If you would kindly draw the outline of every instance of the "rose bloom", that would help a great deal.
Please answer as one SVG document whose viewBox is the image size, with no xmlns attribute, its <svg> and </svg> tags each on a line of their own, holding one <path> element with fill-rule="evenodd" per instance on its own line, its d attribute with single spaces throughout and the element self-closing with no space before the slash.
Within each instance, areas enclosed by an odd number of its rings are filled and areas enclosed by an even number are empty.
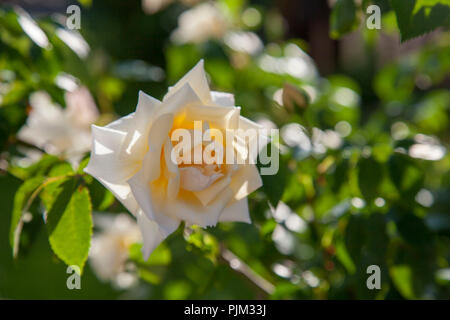
<svg viewBox="0 0 450 320">
<path fill-rule="evenodd" d="M 98 230 L 93 237 L 89 254 L 89 261 L 93 270 L 102 281 L 110 281 L 118 287 L 123 287 L 127 284 L 126 280 L 134 278 L 134 275 L 126 271 L 126 263 L 129 258 L 129 248 L 135 243 L 141 241 L 141 236 L 139 228 L 135 221 L 129 215 L 124 213 L 118 214 L 114 214 L 94 213 L 94 223 Z M 133 284 L 133 281 L 128 281 L 129 286 Z"/>
<path fill-rule="evenodd" d="M 175 2 L 175 0 L 142 0 L 142 7 L 145 13 L 149 14 L 153 14 L 163 9 L 173 2 Z M 177 0 L 180 2 L 184 5 L 189 6 L 191 6 L 202 0 Z"/>
<path fill-rule="evenodd" d="M 206 126 L 220 130 L 244 129 L 262 129 L 259 125 L 241 116 L 239 107 L 235 107 L 234 96 L 228 93 L 210 91 L 203 66 L 202 60 L 197 65 L 172 87 L 161 102 L 140 91 L 136 112 L 117 120 L 104 127 L 92 126 L 93 140 L 91 158 L 85 171 L 97 179 L 117 197 L 122 203 L 137 219 L 143 238 L 143 255 L 146 260 L 157 245 L 177 229 L 181 221 L 185 221 L 187 225 L 197 225 L 201 227 L 215 226 L 219 221 L 235 221 L 251 223 L 246 196 L 263 185 L 257 167 L 253 164 L 191 164 L 181 163 L 177 166 L 171 157 L 174 146 L 170 138 L 175 129 L 193 130 L 193 122 L 201 120 Z M 239 154 L 241 149 L 233 144 L 234 151 Z M 244 144 L 250 143 L 246 138 Z"/>
<path fill-rule="evenodd" d="M 53 102 L 47 92 L 43 91 L 34 92 L 30 97 L 31 110 L 26 123 L 18 133 L 18 138 L 28 143 L 36 146 L 44 150 L 50 154 L 65 156 L 71 163 L 76 164 L 91 147 L 91 130 L 90 126 L 95 122 L 99 115 L 94 100 L 86 87 L 78 87 L 74 91 L 65 93 L 66 108 L 62 108 Z M 25 152 L 31 159 L 35 158 L 31 152 Z"/>
<path fill-rule="evenodd" d="M 198 5 L 182 13 L 178 19 L 178 26 L 171 36 L 173 41 L 180 44 L 187 43 L 201 43 L 210 39 L 218 39 L 224 36 L 229 26 L 229 21 L 217 4 L 206 2 Z"/>
</svg>

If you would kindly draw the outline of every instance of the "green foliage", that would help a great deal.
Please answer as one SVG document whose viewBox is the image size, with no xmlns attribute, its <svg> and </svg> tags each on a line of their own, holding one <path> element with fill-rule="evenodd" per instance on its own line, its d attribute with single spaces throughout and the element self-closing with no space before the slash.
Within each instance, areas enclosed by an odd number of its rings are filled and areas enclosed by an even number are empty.
<svg viewBox="0 0 450 320">
<path fill-rule="evenodd" d="M 379 188 L 382 181 L 383 175 L 383 169 L 381 165 L 372 157 L 364 158 L 366 157 L 361 157 L 358 163 L 359 172 L 358 173 L 358 181 L 361 192 L 366 200 L 370 202 L 374 200 L 379 194 Z"/>
<path fill-rule="evenodd" d="M 286 187 L 289 174 L 288 161 L 288 156 L 281 154 L 278 146 L 273 146 L 272 143 L 268 144 L 262 152 L 270 155 L 269 149 L 272 152 L 280 153 L 279 162 L 279 168 L 278 172 L 274 175 L 263 175 L 261 176 L 263 183 L 263 189 L 265 191 L 272 206 L 276 207 L 279 201 L 282 197 Z M 266 166 L 260 165 L 260 168 Z"/>
<path fill-rule="evenodd" d="M 17 191 L 14 198 L 14 206 L 12 215 L 9 240 L 10 244 L 13 249 L 13 255 L 16 256 L 18 252 L 21 231 L 23 222 L 22 223 L 22 218 L 25 213 L 29 210 L 32 203 L 35 198 L 33 195 L 35 192 L 44 181 L 44 177 L 40 176 L 36 176 L 24 182 L 22 185 Z"/>
<path fill-rule="evenodd" d="M 437 28 L 443 26 L 450 26 L 450 2 L 446 0 L 391 0 L 392 6 L 396 14 L 399 28 L 401 33 L 402 41 L 405 41 L 432 31 Z"/>
<path fill-rule="evenodd" d="M 67 264 L 79 266 L 82 271 L 88 255 L 92 233 L 92 227 L 91 204 L 88 190 L 86 187 L 79 185 L 75 179 L 70 179 L 65 182 L 55 191 L 53 203 L 49 206 L 47 216 L 47 221 L 50 245 L 57 256 Z"/>
<path fill-rule="evenodd" d="M 356 29 L 358 25 L 358 21 L 357 17 L 356 6 L 354 0 L 338 0 L 333 8 L 333 11 L 331 16 L 330 27 L 331 28 L 330 33 L 331 37 L 336 39 L 344 34 Z"/>
<path fill-rule="evenodd" d="M 402 43 L 403 42 L 430 32 L 440 27 L 448 28 L 450 25 L 450 2 L 446 0 L 364 0 L 361 6 L 364 16 L 366 8 L 370 5 L 374 4 L 380 7 L 382 13 L 387 13 L 390 9 L 395 12 L 397 23 L 401 36 Z M 336 39 L 356 29 L 359 23 L 359 6 L 356 5 L 354 0 L 338 0 L 334 5 L 330 19 L 330 36 Z"/>
<path fill-rule="evenodd" d="M 231 18 L 234 30 L 255 31 L 263 43 L 256 53 L 237 50 L 221 39 L 211 39 L 198 43 L 180 44 L 170 40 L 178 15 L 188 8 L 176 2 L 153 15 L 144 15 L 139 1 L 123 5 L 123 1 L 83 1 L 83 26 L 80 31 L 90 46 L 90 54 L 82 59 L 58 37 L 56 30 L 62 25 L 50 18 L 37 19 L 37 27 L 49 38 L 50 48 L 41 48 L 18 23 L 21 12 L 8 8 L 0 9 L 0 196 L 2 203 L 0 218 L 0 298 L 63 298 L 248 299 L 261 298 L 286 299 L 449 299 L 450 227 L 449 87 L 450 57 L 449 34 L 444 30 L 430 42 L 416 47 L 396 61 L 377 61 L 375 48 L 385 40 L 376 31 L 370 36 L 363 31 L 365 52 L 356 55 L 368 63 L 353 73 L 338 65 L 332 74 L 320 75 L 315 66 L 324 63 L 310 59 L 309 43 L 301 39 L 290 39 L 284 34 L 285 26 L 275 3 L 264 2 L 253 9 L 244 1 L 219 1 Z M 89 255 L 92 235 L 116 239 L 95 220 L 96 210 L 122 214 L 126 210 L 103 185 L 83 171 L 90 159 L 86 153 L 78 165 L 64 153 L 56 156 L 18 139 L 17 133 L 29 116 L 31 92 L 40 90 L 49 93 L 53 101 L 65 108 L 64 91 L 56 82 L 57 75 L 68 74 L 89 88 L 101 113 L 99 126 L 134 111 L 138 89 L 161 99 L 168 88 L 201 58 L 205 59 L 205 66 L 212 89 L 233 93 L 243 116 L 282 129 L 272 142 L 281 153 L 278 174 L 262 176 L 263 187 L 248 197 L 252 224 L 220 223 L 214 228 L 181 227 L 158 246 L 146 262 L 141 255 L 142 244 L 118 239 L 112 256 L 103 248 L 108 261 L 122 261 L 118 273 L 124 280 L 131 276 L 140 279 L 128 289 L 116 285 L 114 276 L 105 280 L 99 276 Z M 380 5 L 383 15 L 383 33 L 397 32 L 397 26 L 386 27 L 385 21 L 396 18 L 402 42 L 447 24 L 449 1 L 367 1 L 339 0 L 331 11 L 330 36 L 336 40 L 355 29 L 369 4 Z M 66 265 L 78 265 L 83 269 L 82 290 L 77 292 L 65 290 Z M 367 266 L 380 265 L 382 289 L 370 291 L 366 288 Z M 260 21 L 250 27 L 243 17 L 249 15 Z M 269 290 L 262 289 L 252 277 L 269 284 Z M 29 157 L 28 150 L 36 151 L 39 159 Z M 225 259 L 228 251 L 234 255 L 232 259 Z"/>
</svg>

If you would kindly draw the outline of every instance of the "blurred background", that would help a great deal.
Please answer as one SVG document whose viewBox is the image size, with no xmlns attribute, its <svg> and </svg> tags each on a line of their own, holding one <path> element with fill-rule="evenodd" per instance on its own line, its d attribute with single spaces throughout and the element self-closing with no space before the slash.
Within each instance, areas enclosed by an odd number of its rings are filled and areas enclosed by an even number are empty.
<svg viewBox="0 0 450 320">
<path fill-rule="evenodd" d="M 223 0 L 213 1 L 191 0 L 25 0 L 0 2 L 0 299 L 431 299 L 450 299 L 450 129 L 450 33 L 442 28 L 402 43 L 395 13 L 389 1 Z M 15 204 L 23 200 L 15 193 L 23 183 L 39 175 L 49 163 L 59 163 L 49 174 L 66 170 L 77 170 L 90 151 L 90 123 L 104 125 L 135 110 L 139 90 L 160 99 L 173 84 L 203 57 L 212 89 L 234 93 L 242 114 L 266 127 L 280 129 L 280 172 L 275 176 L 263 176 L 264 187 L 251 195 L 248 203 L 253 224 L 223 223 L 207 230 L 180 228 L 158 247 L 147 262 L 140 254 L 140 236 L 133 217 L 95 180 L 87 181 L 92 201 L 94 228 L 88 259 L 81 280 L 81 290 L 67 290 L 67 267 L 51 250 L 44 221 L 45 209 L 39 201 L 30 203 L 23 218 L 17 253 L 10 248 L 10 227 Z M 367 29 L 365 9 L 373 1 L 381 7 L 381 30 Z M 369 290 L 366 284 L 368 265 L 381 267 L 381 290 Z M 77 11 L 66 11 L 73 3 L 80 8 L 80 29 L 68 30 L 65 20 Z"/>
</svg>

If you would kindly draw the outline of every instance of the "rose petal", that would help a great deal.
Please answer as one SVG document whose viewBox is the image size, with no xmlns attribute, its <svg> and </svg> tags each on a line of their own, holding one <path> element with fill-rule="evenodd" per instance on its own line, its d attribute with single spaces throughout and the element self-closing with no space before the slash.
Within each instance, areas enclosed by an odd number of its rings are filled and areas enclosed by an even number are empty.
<svg viewBox="0 0 450 320">
<path fill-rule="evenodd" d="M 234 174 L 230 183 L 230 187 L 233 191 L 235 200 L 240 200 L 244 198 L 248 195 L 262 186 L 262 180 L 259 174 L 258 170 L 256 166 L 252 164 L 253 165 L 244 165 L 240 166 L 238 170 Z"/>
<path fill-rule="evenodd" d="M 270 137 L 264 135 L 265 133 L 263 126 L 260 125 L 253 121 L 241 116 L 239 119 L 239 129 L 246 131 L 250 129 L 255 130 L 257 134 L 253 136 L 252 137 L 249 141 L 248 144 L 253 144 L 254 142 L 257 146 L 257 153 L 259 154 L 270 141 Z M 258 154 L 253 154 L 254 160 L 253 158 L 254 163 L 255 163 L 257 155 Z M 242 136 L 242 132 L 238 132 L 238 136 Z"/>
<path fill-rule="evenodd" d="M 169 200 L 175 199 L 178 193 L 180 186 L 180 175 L 178 167 L 173 161 L 172 163 L 171 155 L 173 147 L 169 137 L 167 137 L 164 146 L 165 168 L 165 175 L 168 181 L 167 192 L 167 196 Z"/>
<path fill-rule="evenodd" d="M 88 165 L 84 171 L 96 177 L 101 178 L 111 183 L 121 183 L 125 181 L 139 170 L 139 164 L 133 162 L 118 156 L 122 144 L 126 136 L 126 133 L 107 127 L 99 127 L 92 124 L 92 140 L 93 138 L 91 157 Z"/>
<path fill-rule="evenodd" d="M 207 188 L 218 179 L 224 175 L 222 174 L 214 174 L 210 176 L 204 175 L 200 169 L 196 167 L 191 166 L 189 167 L 180 168 L 180 187 L 185 190 L 190 191 L 201 191 Z"/>
<path fill-rule="evenodd" d="M 130 186 L 132 193 L 141 209 L 147 217 L 149 219 L 159 224 L 161 229 L 165 232 L 168 233 L 179 224 L 178 219 L 169 216 L 162 213 L 162 208 L 156 203 L 160 203 L 165 199 L 157 199 L 150 189 L 149 185 L 143 177 L 144 176 L 138 174 L 132 177 L 128 182 Z"/>
<path fill-rule="evenodd" d="M 212 200 L 218 196 L 220 192 L 224 190 L 230 183 L 231 179 L 231 175 L 227 174 L 226 176 L 221 179 L 218 180 L 213 183 L 208 187 L 203 190 L 197 191 L 192 193 L 201 201 L 201 203 L 205 206 L 207 206 Z"/>
<path fill-rule="evenodd" d="M 172 233 L 178 228 L 179 222 L 170 226 L 170 228 L 161 228 L 159 224 L 147 218 L 147 216 L 140 210 L 137 216 L 137 221 L 141 231 L 143 239 L 143 244 L 142 251 L 144 259 L 148 260 L 152 252 L 165 238 Z"/>
<path fill-rule="evenodd" d="M 167 214 L 175 217 L 188 223 L 197 225 L 204 228 L 210 226 L 214 226 L 217 224 L 220 214 L 232 198 L 234 194 L 230 188 L 225 188 L 215 200 L 211 202 L 206 207 L 202 205 L 196 197 L 189 192 L 181 190 L 179 196 L 176 200 L 164 204 L 164 210 Z"/>
<path fill-rule="evenodd" d="M 150 128 L 152 124 L 153 114 L 161 105 L 160 101 L 146 94 L 142 91 L 139 91 L 139 96 L 135 114 L 134 117 L 134 126 L 129 130 L 125 141 L 122 148 L 122 154 L 130 155 L 137 159 L 142 159 L 146 151 L 146 147 L 148 142 L 147 140 Z"/>
<path fill-rule="evenodd" d="M 251 221 L 248 206 L 248 201 L 246 197 L 238 201 L 235 201 L 230 204 L 224 209 L 219 218 L 219 222 L 238 222 L 251 223 Z"/>
<path fill-rule="evenodd" d="M 241 116 L 239 120 L 239 128 L 246 130 L 250 129 L 259 130 L 263 128 L 262 126 L 255 122 L 242 116 Z"/>
<path fill-rule="evenodd" d="M 137 202 L 131 191 L 130 187 L 127 183 L 117 184 L 111 183 L 99 177 L 93 176 L 108 189 L 112 192 L 115 197 L 124 205 L 124 207 L 134 215 L 136 215 L 140 207 Z"/>
<path fill-rule="evenodd" d="M 99 115 L 96 105 L 92 96 L 89 91 L 86 87 L 83 86 L 78 88 L 71 92 L 66 92 L 65 94 L 66 108 L 69 119 L 70 118 L 78 125 L 82 127 L 86 126 L 88 127 L 95 122 Z"/>
<path fill-rule="evenodd" d="M 239 125 L 240 108 L 238 107 L 209 106 L 200 105 L 192 105 L 187 108 L 186 117 L 186 121 L 198 121 L 200 120 L 209 122 L 211 126 L 224 129 L 226 128 L 231 129 L 237 129 Z"/>
<path fill-rule="evenodd" d="M 185 83 L 179 90 L 169 97 L 164 99 L 162 107 L 157 110 L 155 117 L 163 114 L 170 113 L 175 115 L 186 107 L 192 105 L 202 105 L 203 103 L 199 97 L 192 88 L 189 83 Z"/>
<path fill-rule="evenodd" d="M 217 105 L 218 106 L 230 107 L 235 106 L 235 102 L 234 95 L 230 93 L 221 92 L 215 91 L 210 91 L 213 103 Z"/>
<path fill-rule="evenodd" d="M 166 95 L 163 100 L 164 101 L 170 97 L 174 94 L 186 84 L 189 84 L 197 95 L 200 97 L 201 101 L 205 104 L 211 102 L 211 98 L 210 91 L 205 72 L 204 67 L 204 61 L 200 60 L 196 65 L 172 87 L 171 87 Z"/>
<path fill-rule="evenodd" d="M 148 141 L 148 152 L 146 153 L 142 162 L 142 169 L 136 174 L 142 176 L 145 182 L 149 183 L 155 180 L 160 177 L 161 171 L 161 163 L 160 165 L 162 147 L 167 138 L 173 122 L 173 114 L 166 114 L 161 116 L 155 121 L 150 130 Z"/>
</svg>

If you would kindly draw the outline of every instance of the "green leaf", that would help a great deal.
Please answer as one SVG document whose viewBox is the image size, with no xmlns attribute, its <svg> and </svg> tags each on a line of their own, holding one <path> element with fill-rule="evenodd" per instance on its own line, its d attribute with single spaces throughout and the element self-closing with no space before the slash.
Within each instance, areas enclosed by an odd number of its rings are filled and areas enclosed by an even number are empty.
<svg viewBox="0 0 450 320">
<path fill-rule="evenodd" d="M 350 274 L 354 274 L 356 270 L 354 263 L 347 251 L 347 250 L 343 241 L 339 241 L 336 245 L 336 256 Z"/>
<path fill-rule="evenodd" d="M 397 20 L 401 35 L 402 42 L 422 35 L 442 26 L 450 26 L 450 1 L 446 0 L 391 0 L 391 4 L 396 14 Z"/>
<path fill-rule="evenodd" d="M 86 187 L 78 185 L 77 180 L 71 179 L 66 181 L 59 186 L 60 190 L 51 208 L 48 213 L 47 220 L 49 240 L 52 249 L 57 256 L 68 265 L 78 265 L 82 271 L 88 255 L 93 225 L 91 211 L 91 203 L 88 190 Z"/>
<path fill-rule="evenodd" d="M 402 211 L 401 209 L 392 209 L 396 211 L 394 211 L 393 215 L 399 232 L 403 239 L 404 239 L 409 243 L 417 247 L 420 246 L 426 247 L 434 243 L 433 235 L 426 225 L 424 220 L 409 212 Z"/>
<path fill-rule="evenodd" d="M 262 152 L 262 153 L 267 155 L 273 159 L 278 155 L 271 156 L 267 150 L 271 150 L 276 153 L 277 151 L 279 154 L 279 169 L 277 173 L 272 175 L 270 174 L 265 175 L 261 174 L 263 184 L 262 188 L 267 196 L 271 204 L 276 207 L 279 201 L 282 197 L 285 190 L 285 188 L 288 183 L 289 172 L 288 165 L 288 156 L 280 153 L 278 146 L 274 145 L 273 150 L 272 149 L 272 143 L 269 143 Z M 258 162 L 260 168 L 268 168 L 273 165 L 273 161 L 267 165 L 263 165 Z"/>
<path fill-rule="evenodd" d="M 359 188 L 362 194 L 366 200 L 370 201 L 376 198 L 378 194 L 379 187 L 381 183 L 383 175 L 383 169 L 380 163 L 379 163 L 372 157 L 367 158 L 361 157 L 358 163 L 358 169 L 359 167 L 358 176 L 358 180 Z"/>
<path fill-rule="evenodd" d="M 14 203 L 11 222 L 10 231 L 10 244 L 13 250 L 13 255 L 17 256 L 19 244 L 20 235 L 22 228 L 22 217 L 26 210 L 28 210 L 34 198 L 29 198 L 33 193 L 43 182 L 45 178 L 42 176 L 36 176 L 24 182 L 17 191 L 14 198 Z"/>
<path fill-rule="evenodd" d="M 365 230 L 365 219 L 358 215 L 352 215 L 349 220 L 345 232 L 345 246 L 349 255 L 355 263 L 359 262 L 361 256 L 361 252 L 366 239 Z"/>
<path fill-rule="evenodd" d="M 33 164 L 26 168 L 18 167 L 11 167 L 9 170 L 12 174 L 21 179 L 25 180 L 31 177 L 39 175 L 46 175 L 49 170 L 55 165 L 61 162 L 59 158 L 53 155 L 48 155 L 46 154 L 37 162 Z"/>
<path fill-rule="evenodd" d="M 77 170 L 78 175 L 79 174 L 83 174 L 84 172 L 84 170 L 87 166 L 90 160 L 90 157 L 87 157 L 85 158 L 81 161 L 79 166 Z"/>
<path fill-rule="evenodd" d="M 389 269 L 392 280 L 397 290 L 401 293 L 404 298 L 411 299 L 415 299 L 413 287 L 413 283 L 412 272 L 410 267 L 406 265 L 397 265 L 399 266 L 394 266 Z"/>
<path fill-rule="evenodd" d="M 49 210 L 56 198 L 57 192 L 59 191 L 58 187 L 65 181 L 69 178 L 71 178 L 67 175 L 73 174 L 73 170 L 70 164 L 66 162 L 62 162 L 53 166 L 48 173 L 49 177 L 40 195 L 45 207 Z"/>
<path fill-rule="evenodd" d="M 330 29 L 330 36 L 334 39 L 338 39 L 343 35 L 357 28 L 358 24 L 358 21 L 356 13 L 356 8 L 355 4 L 353 0 L 338 0 L 335 5 L 331 14 Z"/>
<path fill-rule="evenodd" d="M 417 166 L 416 161 L 412 159 L 408 156 L 400 153 L 396 153 L 391 156 L 388 163 L 389 167 L 389 171 L 392 181 L 396 187 L 402 195 L 402 198 L 413 199 L 417 193 L 423 185 L 424 177 L 424 172 Z"/>
</svg>

